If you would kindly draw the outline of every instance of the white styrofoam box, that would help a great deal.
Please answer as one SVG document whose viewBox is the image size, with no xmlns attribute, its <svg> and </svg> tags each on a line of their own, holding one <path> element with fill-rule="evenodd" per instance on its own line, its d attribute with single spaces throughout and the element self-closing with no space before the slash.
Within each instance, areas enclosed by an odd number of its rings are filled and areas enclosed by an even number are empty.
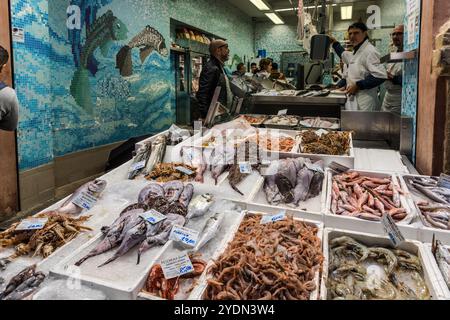
<svg viewBox="0 0 450 320">
<path fill-rule="evenodd" d="M 424 243 L 425 251 L 426 254 L 428 255 L 431 266 L 433 267 L 435 271 L 436 277 L 440 284 L 442 289 L 441 292 L 439 299 L 442 300 L 450 300 L 450 289 L 448 285 L 446 283 L 443 277 L 442 273 L 432 252 L 432 247 L 431 243 Z M 446 246 L 447 249 L 450 249 L 450 246 Z"/>
<path fill-rule="evenodd" d="M 437 240 L 439 240 L 446 245 L 450 245 L 450 230 L 439 229 L 429 226 L 428 225 L 417 204 L 418 202 L 423 201 L 431 201 L 419 192 L 413 188 L 409 188 L 407 182 L 410 179 L 416 177 L 430 177 L 428 176 L 424 176 L 407 174 L 405 175 L 400 175 L 400 181 L 404 189 L 408 191 L 411 208 L 416 211 L 416 214 L 419 218 L 420 222 L 420 236 L 419 240 L 425 243 L 431 243 L 434 235 Z"/>
<path fill-rule="evenodd" d="M 323 240 L 324 256 L 323 270 L 321 283 L 320 300 L 327 300 L 327 283 L 329 268 L 329 244 L 330 240 L 343 236 L 348 236 L 367 246 L 391 247 L 391 243 L 389 238 L 369 233 L 351 231 L 331 228 L 325 228 Z M 398 248 L 399 249 L 404 250 L 418 256 L 422 266 L 424 279 L 431 295 L 432 299 L 439 299 L 441 292 L 441 286 L 439 281 L 437 278 L 423 244 L 417 241 L 408 240 L 402 243 Z"/>
<path fill-rule="evenodd" d="M 205 271 L 199 280 L 200 284 L 195 288 L 190 297 L 190 299 L 195 300 L 202 300 L 204 292 L 207 288 L 207 281 L 211 278 L 211 274 Z M 219 258 L 224 252 L 230 243 L 234 239 L 235 235 L 239 228 L 240 224 L 239 224 L 234 233 L 230 233 L 224 243 L 222 250 L 217 250 L 215 254 L 211 260 L 215 260 Z M 315 226 L 318 228 L 317 236 L 322 242 L 324 226 L 323 223 L 304 219 L 294 218 L 295 220 L 303 222 L 308 225 Z M 310 296 L 310 300 L 317 300 L 319 296 L 320 288 L 320 276 L 321 270 L 318 270 L 315 276 L 316 290 L 313 291 Z M 268 213 L 262 210 L 260 211 L 250 211 L 246 210 L 246 215 L 250 215 L 254 214 L 261 215 L 267 215 Z M 208 265 L 206 269 L 207 271 L 212 265 L 212 261 Z"/>
<path fill-rule="evenodd" d="M 212 239 L 203 247 L 197 252 L 201 254 L 199 258 L 208 263 L 213 259 L 215 259 L 217 252 L 223 251 L 230 234 L 234 235 L 245 215 L 245 211 L 224 211 L 225 216 L 220 228 L 217 233 L 216 237 Z M 198 284 L 197 278 L 193 279 L 185 279 L 181 278 L 179 292 L 175 295 L 175 300 L 186 300 L 191 296 Z M 161 260 L 177 256 L 189 251 L 189 249 L 183 248 L 171 240 L 171 243 L 163 252 L 155 263 L 160 263 Z M 203 217 L 190 220 L 185 227 L 201 232 L 208 219 L 216 213 L 210 211 Z M 138 295 L 138 299 L 145 300 L 160 300 L 161 298 L 147 292 L 142 289 Z M 193 286 L 194 287 L 191 293 L 185 292 Z M 145 279 L 145 281 L 148 277 L 148 273 Z M 201 238 L 202 234 L 200 234 L 199 239 Z"/>
<path fill-rule="evenodd" d="M 256 190 L 250 199 L 249 205 L 263 206 L 261 207 L 273 208 L 279 212 L 280 209 L 287 210 L 287 212 L 291 212 L 297 217 L 306 218 L 314 220 L 318 220 L 322 221 L 323 212 L 325 207 L 327 194 L 327 180 L 325 175 L 323 182 L 322 190 L 320 195 L 316 197 L 300 203 L 298 207 L 282 203 L 278 205 L 272 205 L 268 203 L 264 189 L 264 182 L 265 178 L 262 177 L 257 186 Z"/>
<path fill-rule="evenodd" d="M 336 162 L 347 167 L 351 169 L 355 167 L 355 154 L 353 144 L 353 136 L 350 132 L 350 146 L 349 155 L 345 155 L 339 156 L 333 155 L 311 154 L 302 152 L 302 146 L 300 137 L 298 137 L 299 143 L 299 149 L 297 152 L 299 156 L 307 158 L 315 158 L 320 159 L 324 161 L 326 167 L 328 167 L 332 162 Z M 320 129 L 316 131 L 327 131 Z M 302 130 L 303 132 L 308 130 Z"/>
<path fill-rule="evenodd" d="M 358 148 L 354 148 L 355 160 L 355 164 L 354 168 L 357 170 L 378 171 L 384 172 L 405 173 L 409 172 L 407 167 L 403 163 L 401 154 L 397 151 L 392 150 L 370 149 Z"/>
<path fill-rule="evenodd" d="M 327 170 L 327 199 L 324 220 L 327 227 L 341 228 L 351 230 L 363 232 L 369 231 L 376 234 L 383 235 L 384 231 L 381 222 L 369 221 L 354 217 L 342 216 L 333 214 L 331 210 L 332 195 L 332 178 L 334 174 L 332 170 Z M 401 204 L 406 209 L 408 216 L 402 221 L 396 224 L 406 239 L 418 240 L 420 236 L 420 229 L 417 225 L 412 224 L 416 218 L 416 213 L 410 206 L 410 201 L 408 201 L 408 195 L 400 195 Z M 394 182 L 399 186 L 396 175 L 391 173 L 387 173 L 371 171 L 352 170 L 358 172 L 362 175 L 378 178 L 392 178 Z"/>
</svg>

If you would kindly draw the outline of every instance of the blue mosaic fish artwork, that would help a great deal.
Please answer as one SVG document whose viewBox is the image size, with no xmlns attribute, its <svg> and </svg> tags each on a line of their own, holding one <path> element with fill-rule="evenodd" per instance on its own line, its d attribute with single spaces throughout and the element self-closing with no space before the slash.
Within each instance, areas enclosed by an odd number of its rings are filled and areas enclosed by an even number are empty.
<svg viewBox="0 0 450 320">
<path fill-rule="evenodd" d="M 130 84 L 122 78 L 113 76 L 111 77 L 106 77 L 98 81 L 97 86 L 97 93 L 100 98 L 114 98 L 121 101 L 127 100 L 131 95 Z"/>
<path fill-rule="evenodd" d="M 89 34 L 91 30 L 91 26 L 93 25 L 97 18 L 97 14 L 99 9 L 104 6 L 110 4 L 114 0 L 71 0 L 69 5 L 74 5 L 79 7 L 80 9 L 81 20 L 84 25 L 87 34 Z M 82 28 L 78 29 L 68 30 L 68 37 L 71 44 L 74 63 L 77 68 L 80 67 L 80 61 L 82 49 L 81 37 L 82 33 Z M 93 55 L 88 58 L 88 69 L 94 77 L 98 70 L 98 62 Z"/>
<path fill-rule="evenodd" d="M 127 28 L 122 21 L 115 17 L 112 11 L 108 10 L 104 15 L 97 19 L 91 27 L 84 46 L 81 52 L 80 60 L 80 64 L 72 79 L 70 90 L 71 94 L 79 106 L 83 108 L 87 112 L 92 114 L 93 110 L 93 105 L 91 99 L 91 90 L 89 80 L 89 71 L 88 69 L 89 59 L 94 53 L 97 48 L 100 48 L 103 56 L 106 57 L 113 41 L 125 40 L 128 32 Z"/>
</svg>

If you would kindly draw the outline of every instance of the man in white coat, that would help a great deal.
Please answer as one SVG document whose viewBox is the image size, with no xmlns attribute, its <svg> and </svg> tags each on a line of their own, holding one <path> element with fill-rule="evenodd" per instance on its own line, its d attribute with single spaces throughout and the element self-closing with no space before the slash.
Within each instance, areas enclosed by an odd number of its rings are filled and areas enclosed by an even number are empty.
<svg viewBox="0 0 450 320">
<path fill-rule="evenodd" d="M 388 81 L 385 82 L 386 94 L 383 103 L 382 107 L 382 111 L 398 113 L 399 114 L 401 113 L 402 95 L 403 64 L 404 62 L 399 62 L 395 63 L 391 63 L 387 64 L 387 73 Z M 393 30 L 392 37 L 393 45 L 396 47 L 395 52 L 403 52 L 403 46 L 404 26 L 400 25 Z"/>
<path fill-rule="evenodd" d="M 8 67 L 7 63 L 9 59 L 9 54 L 6 49 L 0 46 L 0 130 L 11 131 L 16 130 L 18 123 L 18 119 L 19 105 L 15 90 L 7 86 L 4 82 L 6 75 L 6 68 Z"/>
<path fill-rule="evenodd" d="M 351 25 L 348 29 L 349 40 L 354 49 L 352 54 L 349 58 L 348 70 L 346 82 L 346 93 L 348 97 L 346 107 L 347 110 L 370 111 L 380 110 L 380 102 L 378 98 L 378 87 L 386 81 L 387 77 L 387 73 L 385 68 L 380 61 L 380 55 L 376 48 L 370 43 L 368 35 L 368 29 L 366 25 L 360 21 Z M 335 38 L 330 37 L 334 49 L 338 56 L 342 58 L 342 56 L 345 51 L 341 44 Z"/>
</svg>

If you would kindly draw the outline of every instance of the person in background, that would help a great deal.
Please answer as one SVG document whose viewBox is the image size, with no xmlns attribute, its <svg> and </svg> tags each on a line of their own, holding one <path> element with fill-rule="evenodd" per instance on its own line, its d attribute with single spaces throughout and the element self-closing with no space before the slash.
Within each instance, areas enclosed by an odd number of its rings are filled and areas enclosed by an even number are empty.
<svg viewBox="0 0 450 320">
<path fill-rule="evenodd" d="M 382 107 L 382 111 L 398 113 L 399 114 L 401 113 L 402 97 L 402 86 L 403 62 L 399 62 L 395 63 L 391 63 L 387 64 L 387 75 L 388 79 L 385 83 L 386 93 L 383 103 Z M 404 25 L 400 25 L 393 29 L 392 37 L 392 41 L 395 48 L 395 52 L 403 52 L 403 47 Z"/>
<path fill-rule="evenodd" d="M 256 74 L 258 71 L 257 64 L 255 63 L 251 63 L 251 73 Z"/>
<path fill-rule="evenodd" d="M 273 80 L 286 80 L 286 79 L 283 73 L 281 73 L 278 69 L 278 63 L 272 63 L 272 67 L 271 76 L 270 78 Z"/>
<path fill-rule="evenodd" d="M 349 39 L 354 49 L 353 54 L 349 56 L 350 60 L 348 65 L 348 72 L 346 80 L 346 93 L 348 97 L 346 108 L 348 110 L 371 111 L 378 110 L 380 105 L 378 97 L 378 87 L 385 82 L 387 78 L 386 71 L 380 60 L 380 55 L 377 49 L 370 43 L 368 33 L 368 28 L 363 22 L 358 22 L 351 25 L 348 29 Z M 345 50 L 339 42 L 331 35 L 330 39 L 333 45 L 333 48 L 341 59 Z"/>
<path fill-rule="evenodd" d="M 261 59 L 260 63 L 259 64 L 259 70 L 256 75 L 257 78 L 262 80 L 269 79 L 271 75 L 272 69 L 272 62 L 268 59 Z"/>
<path fill-rule="evenodd" d="M 17 129 L 18 121 L 18 117 L 19 105 L 17 97 L 15 90 L 7 86 L 4 81 L 5 81 L 7 64 L 9 60 L 9 54 L 7 50 L 0 46 L 0 129 L 7 131 L 14 131 Z"/>
<path fill-rule="evenodd" d="M 215 40 L 210 43 L 209 49 L 211 56 L 207 63 L 204 66 L 200 76 L 199 85 L 199 89 L 196 96 L 198 103 L 198 111 L 194 113 L 194 119 L 198 113 L 201 119 L 205 119 L 207 115 L 208 111 L 216 89 L 219 85 L 221 88 L 219 100 L 225 107 L 231 105 L 233 95 L 232 95 L 230 83 L 228 77 L 225 72 L 224 67 L 225 62 L 229 60 L 230 51 L 226 42 L 222 40 Z"/>
<path fill-rule="evenodd" d="M 240 77 L 244 76 L 247 71 L 244 63 L 239 63 L 237 66 L 237 70 L 232 73 L 233 76 L 236 76 Z"/>
</svg>

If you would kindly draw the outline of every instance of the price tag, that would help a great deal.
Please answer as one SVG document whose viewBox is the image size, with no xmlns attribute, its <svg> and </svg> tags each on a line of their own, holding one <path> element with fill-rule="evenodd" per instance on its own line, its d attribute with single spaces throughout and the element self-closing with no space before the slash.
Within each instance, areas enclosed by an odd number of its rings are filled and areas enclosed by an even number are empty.
<svg viewBox="0 0 450 320">
<path fill-rule="evenodd" d="M 405 239 L 403 235 L 401 233 L 398 227 L 390 215 L 385 213 L 384 215 L 383 213 L 382 223 L 384 230 L 389 237 L 392 243 L 395 247 L 398 247 Z"/>
<path fill-rule="evenodd" d="M 351 170 L 351 169 L 343 165 L 333 161 L 329 166 L 330 169 L 339 173 L 343 173 L 348 171 Z"/>
<path fill-rule="evenodd" d="M 450 189 L 450 175 L 442 174 L 441 174 L 439 179 L 438 182 L 438 187 L 447 188 L 445 189 Z"/>
<path fill-rule="evenodd" d="M 95 196 L 92 192 L 88 191 L 87 192 L 83 192 L 71 202 L 81 208 L 83 208 L 89 210 L 93 207 L 98 200 L 96 196 Z"/>
<path fill-rule="evenodd" d="M 26 219 L 22 220 L 20 224 L 17 226 L 15 230 L 18 231 L 34 230 L 38 230 L 43 229 L 48 221 L 48 218 L 29 218 L 31 219 Z"/>
<path fill-rule="evenodd" d="M 180 166 L 174 168 L 176 169 L 176 170 L 189 176 L 194 174 L 194 172 L 184 167 Z"/>
<path fill-rule="evenodd" d="M 166 219 L 167 219 L 167 217 L 156 210 L 152 209 L 152 210 L 142 213 L 140 216 L 145 220 L 152 224 L 156 224 Z"/>
<path fill-rule="evenodd" d="M 186 228 L 181 226 L 175 225 L 172 229 L 172 230 L 170 234 L 169 239 L 180 243 L 186 246 L 191 247 L 195 247 L 196 244 L 198 239 L 199 233 L 198 231 Z"/>
<path fill-rule="evenodd" d="M 171 258 L 161 261 L 161 265 L 163 272 L 164 276 L 167 280 L 174 278 L 193 272 L 194 270 L 192 263 L 187 253 L 183 254 L 183 255 Z"/>
<path fill-rule="evenodd" d="M 138 162 L 131 165 L 130 172 L 131 172 L 141 169 L 145 167 L 145 163 L 146 161 L 144 160 L 139 162 Z"/>
<path fill-rule="evenodd" d="M 251 174 L 252 172 L 252 168 L 250 164 L 251 163 L 245 162 L 244 163 L 240 163 L 239 165 L 240 171 L 240 173 L 245 174 Z"/>
<path fill-rule="evenodd" d="M 279 113 L 277 115 L 281 116 L 282 115 L 287 115 L 288 111 L 288 109 L 284 109 L 277 112 Z"/>
<path fill-rule="evenodd" d="M 286 213 L 287 212 L 283 211 L 279 213 L 274 215 L 264 215 L 261 220 L 261 224 L 266 224 L 275 222 L 284 220 L 286 217 Z"/>
</svg>

